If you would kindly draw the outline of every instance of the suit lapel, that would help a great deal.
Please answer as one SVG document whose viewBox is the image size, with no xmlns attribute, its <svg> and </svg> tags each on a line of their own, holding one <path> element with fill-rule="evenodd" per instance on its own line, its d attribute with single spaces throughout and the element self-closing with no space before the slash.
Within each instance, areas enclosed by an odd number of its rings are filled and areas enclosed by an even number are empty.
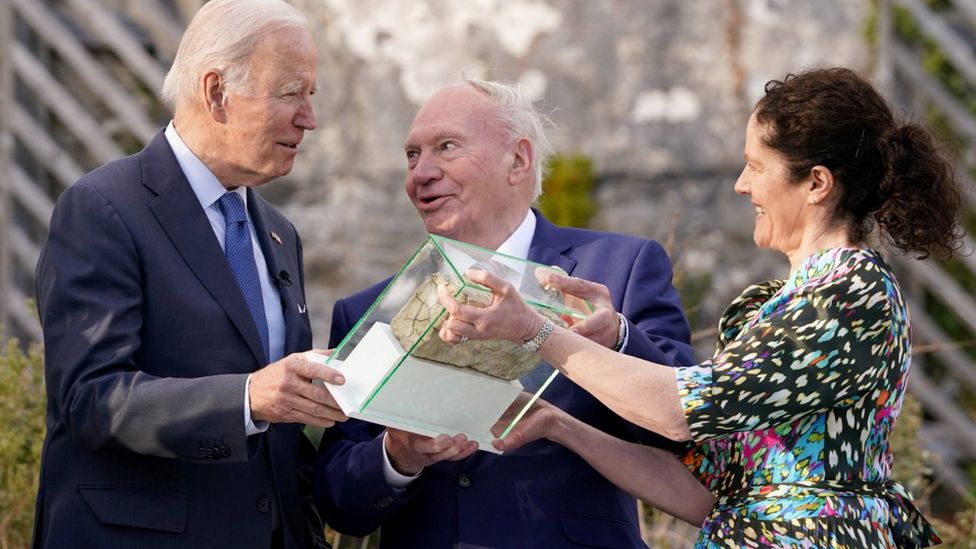
<svg viewBox="0 0 976 549">
<path fill-rule="evenodd" d="M 271 279 L 278 289 L 285 323 L 285 332 L 284 349 L 285 355 L 301 350 L 299 339 L 301 335 L 299 328 L 301 319 L 298 306 L 304 306 L 304 300 L 300 299 L 301 292 L 298 283 L 298 274 L 289 261 L 281 235 L 290 235 L 291 231 L 274 225 L 272 217 L 266 213 L 267 204 L 251 189 L 247 189 L 249 212 L 254 225 L 258 240 L 265 258 Z M 278 236 L 277 240 L 272 239 L 271 232 Z M 284 279 L 281 275 L 282 271 L 289 274 Z M 296 299 L 296 292 L 300 295 Z"/>
<path fill-rule="evenodd" d="M 145 150 L 146 158 L 143 162 L 143 183 L 158 194 L 149 204 L 149 208 L 187 265 L 227 314 L 250 348 L 259 366 L 265 366 L 264 352 L 253 320 L 207 217 L 183 173 L 162 133 L 159 133 Z"/>
<path fill-rule="evenodd" d="M 568 244 L 568 239 L 559 239 L 560 229 L 544 218 L 538 210 L 532 209 L 536 216 L 536 228 L 528 255 L 529 260 L 545 265 L 561 267 L 567 274 L 572 274 L 577 261 L 565 253 L 572 247 Z M 519 380 L 526 391 L 535 393 L 549 377 L 553 371 L 552 366 L 544 362 L 531 372 L 523 376 Z"/>
<path fill-rule="evenodd" d="M 532 209 L 536 216 L 536 228 L 528 255 L 529 260 L 545 265 L 561 267 L 567 274 L 572 274 L 577 261 L 565 253 L 571 246 L 567 243 L 567 239 L 559 239 L 559 233 L 560 229 L 544 218 L 538 210 Z"/>
</svg>

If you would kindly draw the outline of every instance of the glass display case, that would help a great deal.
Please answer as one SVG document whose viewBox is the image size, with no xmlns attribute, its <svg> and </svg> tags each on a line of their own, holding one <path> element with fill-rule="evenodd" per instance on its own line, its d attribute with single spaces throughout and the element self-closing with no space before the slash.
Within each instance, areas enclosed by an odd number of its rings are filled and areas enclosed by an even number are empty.
<svg viewBox="0 0 976 549">
<path fill-rule="evenodd" d="M 541 357 L 510 341 L 468 341 L 452 345 L 441 340 L 437 333 L 447 314 L 437 299 L 438 288 L 445 288 L 459 301 L 477 306 L 490 303 L 490 290 L 464 279 L 463 274 L 469 268 L 484 269 L 510 282 L 525 302 L 558 325 L 569 326 L 585 318 L 592 309 L 589 303 L 563 295 L 545 284 L 546 273 L 563 271 L 443 237 L 428 236 L 329 357 L 314 355 L 321 361 L 343 373 L 345 384 L 327 386 L 345 413 L 351 417 L 428 436 L 463 433 L 486 451 L 496 451 L 490 443 L 494 437 L 503 438 L 557 374 L 554 369 L 533 395 L 524 394 L 519 378 L 528 375 L 541 364 Z"/>
</svg>

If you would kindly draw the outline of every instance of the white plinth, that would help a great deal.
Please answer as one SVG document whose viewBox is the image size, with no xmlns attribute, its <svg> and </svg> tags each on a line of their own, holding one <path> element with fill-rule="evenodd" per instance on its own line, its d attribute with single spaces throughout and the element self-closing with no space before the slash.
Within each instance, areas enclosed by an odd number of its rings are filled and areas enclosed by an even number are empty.
<svg viewBox="0 0 976 549">
<path fill-rule="evenodd" d="M 376 322 L 344 361 L 333 360 L 327 364 L 340 371 L 346 379 L 344 386 L 326 385 L 346 415 L 374 423 L 432 437 L 442 434 L 454 435 L 462 433 L 479 444 L 479 449 L 499 453 L 490 443 L 494 438 L 490 429 L 523 390 L 519 381 L 506 381 L 471 370 L 406 356 L 400 366 L 395 366 L 405 352 L 387 324 Z M 327 357 L 308 352 L 308 359 L 326 363 Z"/>
</svg>

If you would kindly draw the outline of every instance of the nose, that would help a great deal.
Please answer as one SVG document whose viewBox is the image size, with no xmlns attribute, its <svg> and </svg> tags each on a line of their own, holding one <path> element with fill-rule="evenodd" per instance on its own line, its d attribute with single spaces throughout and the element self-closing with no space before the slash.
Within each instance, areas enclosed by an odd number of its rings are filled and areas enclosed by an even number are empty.
<svg viewBox="0 0 976 549">
<path fill-rule="evenodd" d="M 443 174 L 434 155 L 420 151 L 417 160 L 410 172 L 410 177 L 415 185 L 422 185 L 434 181 L 439 180 Z"/>
<path fill-rule="evenodd" d="M 747 180 L 745 173 L 745 168 L 736 180 L 734 187 L 735 192 L 738 194 L 746 195 L 750 193 L 750 186 Z"/>
<path fill-rule="evenodd" d="M 315 114 L 310 95 L 307 95 L 296 113 L 294 121 L 294 125 L 303 129 L 304 130 L 314 130 L 317 126 L 316 116 Z"/>
</svg>

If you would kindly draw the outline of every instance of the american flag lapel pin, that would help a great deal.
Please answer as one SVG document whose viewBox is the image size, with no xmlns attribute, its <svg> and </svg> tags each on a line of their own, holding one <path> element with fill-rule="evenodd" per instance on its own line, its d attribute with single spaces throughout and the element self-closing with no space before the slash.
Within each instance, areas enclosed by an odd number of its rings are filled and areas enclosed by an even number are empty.
<svg viewBox="0 0 976 549">
<path fill-rule="evenodd" d="M 273 231 L 270 231 L 270 236 L 277 244 L 282 245 L 282 243 L 281 239 L 277 233 Z"/>
</svg>

